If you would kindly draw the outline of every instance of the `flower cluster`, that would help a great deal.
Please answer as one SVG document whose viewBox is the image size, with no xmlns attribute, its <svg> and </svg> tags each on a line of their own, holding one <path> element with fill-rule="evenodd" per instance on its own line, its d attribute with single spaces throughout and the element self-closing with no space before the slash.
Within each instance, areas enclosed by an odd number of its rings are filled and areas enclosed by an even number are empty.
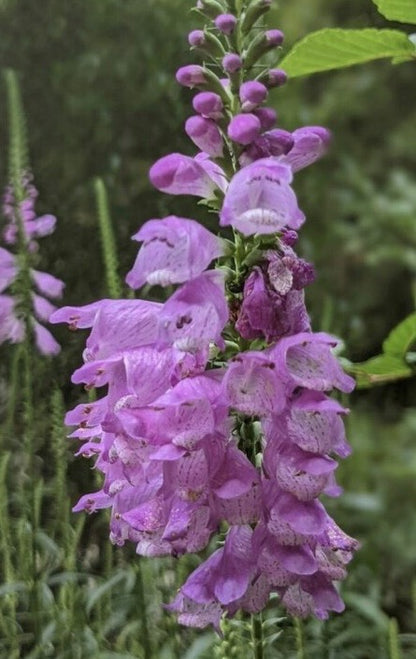
<svg viewBox="0 0 416 659">
<path fill-rule="evenodd" d="M 56 308 L 49 300 L 61 297 L 65 283 L 50 274 L 31 267 L 38 251 L 37 239 L 51 234 L 55 230 L 56 218 L 49 214 L 37 216 L 35 209 L 35 203 L 38 193 L 32 182 L 31 174 L 24 173 L 20 184 L 21 192 L 17 200 L 13 186 L 7 187 L 4 194 L 2 210 L 6 223 L 3 233 L 3 239 L 5 243 L 16 248 L 17 255 L 0 246 L 0 343 L 7 341 L 18 343 L 23 341 L 28 331 L 33 334 L 37 348 L 44 355 L 55 355 L 60 351 L 60 347 L 50 332 L 42 323 L 48 322 L 51 315 Z M 12 294 L 3 294 L 9 287 Z M 28 291 L 34 287 L 27 300 Z"/>
<path fill-rule="evenodd" d="M 107 386 L 107 394 L 93 403 L 79 405 L 67 415 L 66 424 L 79 427 L 70 435 L 83 441 L 79 454 L 96 457 L 96 467 L 105 475 L 102 490 L 82 497 L 74 510 L 111 509 L 111 540 L 118 544 L 133 540 L 139 554 L 151 556 L 197 552 L 205 548 L 214 532 L 226 529 L 225 543 L 190 576 L 170 606 L 183 624 L 201 627 L 211 623 L 218 629 L 221 617 L 242 610 L 253 613 L 263 609 L 273 591 L 293 615 L 327 617 L 328 611 L 344 609 L 333 580 L 343 579 L 357 542 L 342 532 L 327 513 L 318 495 L 338 496 L 341 492 L 335 481 L 336 457 L 349 455 L 342 418 L 347 410 L 327 395 L 333 388 L 350 393 L 355 382 L 341 370 L 333 351 L 337 341 L 324 333 L 312 333 L 302 290 L 314 279 L 313 267 L 295 254 L 296 233 L 305 220 L 292 187 L 294 173 L 321 157 L 329 141 L 328 131 L 316 126 L 300 128 L 291 133 L 276 127 L 276 113 L 265 105 L 270 87 L 282 85 L 287 80 L 282 70 L 265 68 L 257 80 L 248 80 L 253 65 L 268 52 L 279 47 L 284 37 L 279 30 L 257 31 L 253 40 L 249 31 L 271 3 L 254 0 L 236 15 L 220 11 L 222 0 L 198 0 L 198 9 L 212 21 L 210 29 L 192 31 L 188 42 L 223 68 L 223 79 L 206 66 L 192 65 L 178 69 L 178 83 L 198 90 L 192 102 L 196 114 L 186 121 L 185 131 L 200 150 L 194 158 L 177 153 L 161 157 L 150 170 L 150 181 L 163 192 L 198 196 L 219 213 L 219 223 L 228 238 L 219 238 L 191 219 L 173 216 L 147 221 L 133 238 L 143 244 L 126 282 L 134 289 L 152 285 L 178 287 L 164 303 L 132 299 L 104 300 L 82 307 L 66 307 L 54 313 L 52 322 L 67 322 L 71 328 L 91 328 L 84 354 L 84 364 L 73 374 L 73 382 L 92 387 Z"/>
</svg>

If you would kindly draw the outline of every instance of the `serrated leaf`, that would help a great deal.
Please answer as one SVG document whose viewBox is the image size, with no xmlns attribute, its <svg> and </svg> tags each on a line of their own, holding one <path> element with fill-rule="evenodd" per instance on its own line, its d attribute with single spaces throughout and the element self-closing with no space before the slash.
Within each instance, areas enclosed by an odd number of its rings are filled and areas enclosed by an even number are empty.
<svg viewBox="0 0 416 659">
<path fill-rule="evenodd" d="M 392 330 L 386 339 L 383 344 L 383 352 L 387 354 L 398 356 L 404 358 L 406 354 L 410 349 L 412 345 L 416 340 L 416 312 L 410 315 Z"/>
<path fill-rule="evenodd" d="M 370 359 L 365 362 L 353 365 L 352 372 L 356 379 L 358 387 L 363 388 L 378 384 L 384 384 L 409 377 L 413 374 L 412 369 L 400 358 L 394 355 L 388 354 L 382 354 Z"/>
<path fill-rule="evenodd" d="M 391 20 L 405 23 L 416 24 L 416 4 L 415 0 L 373 0 L 378 9 L 379 12 L 388 19 Z"/>
<path fill-rule="evenodd" d="M 396 30 L 368 28 L 364 29 L 336 29 L 320 30 L 309 35 L 295 45 L 291 52 L 279 63 L 279 67 L 285 70 L 290 77 L 295 77 L 349 66 L 383 58 L 398 58 L 406 60 L 416 56 L 416 49 L 405 33 Z"/>
</svg>

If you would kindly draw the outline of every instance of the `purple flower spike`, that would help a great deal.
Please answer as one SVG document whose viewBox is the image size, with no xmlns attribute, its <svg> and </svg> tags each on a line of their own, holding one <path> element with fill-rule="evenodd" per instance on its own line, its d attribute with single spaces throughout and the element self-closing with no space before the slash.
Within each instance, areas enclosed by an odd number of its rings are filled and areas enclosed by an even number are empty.
<svg viewBox="0 0 416 659">
<path fill-rule="evenodd" d="M 242 105 L 242 110 L 245 112 L 251 112 L 265 101 L 268 95 L 268 90 L 262 83 L 255 81 L 249 81 L 242 84 L 240 88 L 240 98 Z"/>
<path fill-rule="evenodd" d="M 144 224 L 133 239 L 144 242 L 133 267 L 126 278 L 128 285 L 135 290 L 146 284 L 164 286 L 184 282 L 197 277 L 207 268 L 212 260 L 220 256 L 223 250 L 219 239 L 198 223 L 193 220 L 172 216 L 159 220 L 151 220 Z"/>
<path fill-rule="evenodd" d="M 204 70 L 201 66 L 197 65 L 189 65 L 179 68 L 176 74 L 176 79 L 179 84 L 186 87 L 193 88 L 201 85 L 205 85 L 207 81 L 205 75 Z"/>
<path fill-rule="evenodd" d="M 214 23 L 217 29 L 221 32 L 226 35 L 231 35 L 234 30 L 237 23 L 237 20 L 235 16 L 231 14 L 221 14 L 215 18 Z"/>
<path fill-rule="evenodd" d="M 222 65 L 225 72 L 229 74 L 233 74 L 237 72 L 242 68 L 243 64 L 242 59 L 236 54 L 232 53 L 225 55 L 222 61 Z"/>
<path fill-rule="evenodd" d="M 268 73 L 266 81 L 266 85 L 270 88 L 283 86 L 287 81 L 288 77 L 285 71 L 281 69 L 271 69 Z"/>
<path fill-rule="evenodd" d="M 259 118 L 261 125 L 261 129 L 265 131 L 272 129 L 275 125 L 277 121 L 277 115 L 276 111 L 272 108 L 266 107 L 261 108 L 256 108 L 252 113 Z"/>
<path fill-rule="evenodd" d="M 222 157 L 223 153 L 223 140 L 220 132 L 215 122 L 211 119 L 210 119 L 198 115 L 190 117 L 186 122 L 185 129 L 187 134 L 200 150 L 215 158 Z"/>
<path fill-rule="evenodd" d="M 240 170 L 233 178 L 226 193 L 220 217 L 221 226 L 233 226 L 246 235 L 275 233 L 286 227 L 297 229 L 301 226 L 305 219 L 303 214 L 298 207 L 295 194 L 290 186 L 292 175 L 288 166 L 269 158 L 260 160 Z"/>
<path fill-rule="evenodd" d="M 150 170 L 149 175 L 151 183 L 158 189 L 167 193 L 176 195 L 187 194 L 199 197 L 212 198 L 217 187 L 214 181 L 207 173 L 206 169 L 194 158 L 177 153 L 173 153 L 160 159 L 154 164 Z"/>
<path fill-rule="evenodd" d="M 259 118 L 253 114 L 248 113 L 234 116 L 230 122 L 228 128 L 228 136 L 235 142 L 243 145 L 247 145 L 252 143 L 260 133 L 261 129 L 261 124 Z"/>
<path fill-rule="evenodd" d="M 205 43 L 205 35 L 203 31 L 204 30 L 194 30 L 189 33 L 188 37 L 188 41 L 191 47 L 202 47 Z"/>
<path fill-rule="evenodd" d="M 212 92 L 201 92 L 195 96 L 193 100 L 193 107 L 195 111 L 203 116 L 216 120 L 220 119 L 223 115 L 223 103 L 221 98 L 219 95 Z"/>
<path fill-rule="evenodd" d="M 284 40 L 284 35 L 282 31 L 276 29 L 272 29 L 265 32 L 265 35 L 267 43 L 270 47 L 276 47 L 281 46 Z"/>
</svg>

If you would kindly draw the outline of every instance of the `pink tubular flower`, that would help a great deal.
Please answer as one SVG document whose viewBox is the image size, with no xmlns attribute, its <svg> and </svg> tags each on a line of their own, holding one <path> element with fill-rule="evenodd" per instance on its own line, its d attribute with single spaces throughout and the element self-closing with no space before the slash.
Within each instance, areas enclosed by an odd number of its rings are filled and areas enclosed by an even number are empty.
<svg viewBox="0 0 416 659">
<path fill-rule="evenodd" d="M 133 238 L 143 244 L 132 270 L 127 274 L 126 282 L 133 288 L 139 288 L 146 283 L 153 285 L 160 285 L 164 286 L 176 283 L 182 283 L 197 277 L 207 268 L 212 260 L 219 257 L 222 253 L 221 241 L 195 221 L 174 216 L 170 216 L 161 220 L 151 220 L 144 224 L 139 231 Z"/>
<path fill-rule="evenodd" d="M 152 183 L 157 189 L 167 193 L 176 195 L 187 194 L 199 197 L 205 197 L 210 198 L 214 196 L 218 184 L 218 180 L 222 175 L 221 169 L 213 163 L 209 164 L 206 161 L 207 156 L 202 158 L 193 158 L 177 153 L 173 153 L 162 158 L 155 163 L 150 169 L 149 176 Z"/>
<path fill-rule="evenodd" d="M 286 227 L 297 229 L 303 224 L 305 217 L 298 207 L 295 194 L 290 186 L 292 175 L 290 167 L 271 158 L 266 158 L 255 162 L 239 171 L 232 179 L 226 194 L 220 217 L 220 226 L 232 225 L 246 235 L 275 233 Z"/>
</svg>

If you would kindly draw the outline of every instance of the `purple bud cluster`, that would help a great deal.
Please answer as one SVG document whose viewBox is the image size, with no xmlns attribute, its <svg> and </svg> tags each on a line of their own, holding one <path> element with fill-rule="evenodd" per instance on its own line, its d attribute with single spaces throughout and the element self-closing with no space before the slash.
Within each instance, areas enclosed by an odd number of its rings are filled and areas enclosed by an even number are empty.
<svg viewBox="0 0 416 659">
<path fill-rule="evenodd" d="M 177 286 L 164 303 L 132 299 L 100 301 L 83 307 L 66 307 L 54 313 L 52 322 L 67 322 L 72 329 L 90 328 L 82 365 L 73 375 L 73 382 L 107 389 L 106 395 L 92 403 L 79 405 L 66 416 L 67 425 L 78 426 L 71 436 L 83 441 L 78 454 L 96 458 L 96 467 L 105 475 L 102 490 L 82 497 L 74 510 L 111 509 L 111 542 L 121 545 L 127 540 L 136 543 L 137 553 L 148 556 L 179 555 L 204 549 L 215 532 L 227 525 L 226 541 L 187 580 L 170 606 L 182 624 L 201 627 L 211 623 L 218 629 L 222 615 L 261 611 L 274 591 L 292 615 L 327 617 L 329 611 L 343 611 L 343 603 L 333 582 L 346 577 L 346 567 L 359 543 L 340 530 L 317 497 L 340 495 L 334 476 L 338 457 L 349 455 L 342 418 L 349 411 L 327 396 L 334 389 L 350 393 L 355 382 L 343 372 L 332 350 L 338 342 L 326 334 L 312 332 L 304 298 L 304 288 L 315 279 L 313 267 L 294 252 L 298 230 L 305 220 L 292 187 L 294 173 L 323 156 L 329 141 L 328 130 L 314 125 L 289 132 L 276 127 L 277 114 L 265 105 L 269 88 L 283 84 L 286 75 L 276 68 L 265 72 L 261 80 L 247 80 L 244 54 L 229 51 L 220 61 L 229 79 L 221 80 L 208 68 L 191 64 L 177 71 L 179 84 L 202 89 L 193 98 L 194 115 L 186 121 L 185 131 L 200 151 L 194 158 L 177 152 L 160 158 L 150 170 L 150 180 L 157 189 L 170 194 L 198 196 L 219 213 L 219 227 L 232 227 L 237 238 L 233 247 L 191 219 L 173 216 L 147 221 L 133 238 L 142 244 L 126 282 L 134 289 L 146 286 Z M 197 7 L 209 16 L 228 49 L 236 31 L 255 20 L 256 12 L 239 17 L 215 12 L 216 0 L 200 0 Z M 255 48 L 280 46 L 284 36 L 276 29 L 254 37 Z M 189 41 L 195 46 L 205 32 L 193 31 Z M 260 15 L 271 3 L 252 3 Z"/>
<path fill-rule="evenodd" d="M 28 323 L 39 352 L 44 355 L 55 355 L 60 351 L 60 347 L 50 332 L 42 323 L 48 322 L 51 315 L 57 308 L 48 300 L 61 297 L 64 286 L 63 282 L 48 273 L 29 268 L 28 273 L 35 290 L 31 294 L 32 316 L 28 319 L 24 319 L 25 314 L 19 294 L 12 289 L 19 276 L 21 264 L 21 259 L 7 249 L 0 247 L 0 343 L 7 341 L 20 344 L 25 338 Z M 52 234 L 56 224 L 56 217 L 48 215 L 37 216 L 35 209 L 35 203 L 38 193 L 32 182 L 32 177 L 26 173 L 22 178 L 23 201 L 17 203 L 12 186 L 7 187 L 3 197 L 2 213 L 7 223 L 2 233 L 5 244 L 25 250 L 27 257 L 33 259 L 38 250 L 37 239 Z M 11 287 L 11 294 L 3 293 Z"/>
</svg>

